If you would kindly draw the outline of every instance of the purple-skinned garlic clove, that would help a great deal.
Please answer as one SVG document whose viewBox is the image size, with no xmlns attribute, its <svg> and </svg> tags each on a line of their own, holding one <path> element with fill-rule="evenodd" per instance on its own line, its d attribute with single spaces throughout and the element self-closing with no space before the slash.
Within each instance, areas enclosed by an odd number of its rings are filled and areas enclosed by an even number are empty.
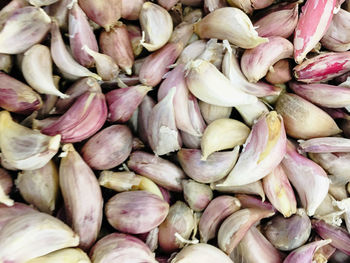
<svg viewBox="0 0 350 263">
<path fill-rule="evenodd" d="M 146 95 L 139 106 L 137 121 L 138 133 L 140 137 L 140 138 L 144 143 L 148 143 L 148 138 L 147 134 L 148 128 L 149 117 L 152 111 L 152 110 L 156 103 L 155 102 L 150 96 Z"/>
<path fill-rule="evenodd" d="M 270 69 L 265 78 L 269 83 L 274 84 L 282 84 L 292 80 L 292 78 L 291 67 L 288 59 L 282 59 L 273 65 Z"/>
<path fill-rule="evenodd" d="M 240 201 L 242 209 L 243 208 L 254 208 L 264 210 L 268 210 L 273 212 L 277 212 L 277 211 L 272 204 L 267 201 L 263 201 L 257 197 L 255 196 L 243 194 L 236 194 L 235 197 Z"/>
<path fill-rule="evenodd" d="M 122 0 L 122 10 L 121 14 L 122 18 L 126 19 L 127 20 L 138 20 L 143 3 L 144 5 L 145 0 Z"/>
<path fill-rule="evenodd" d="M 197 181 L 191 180 L 183 180 L 182 182 L 184 198 L 187 203 L 193 211 L 198 212 L 203 211 L 207 206 L 209 204 L 213 197 L 213 193 L 211 189 L 208 185 L 196 182 Z"/>
</svg>

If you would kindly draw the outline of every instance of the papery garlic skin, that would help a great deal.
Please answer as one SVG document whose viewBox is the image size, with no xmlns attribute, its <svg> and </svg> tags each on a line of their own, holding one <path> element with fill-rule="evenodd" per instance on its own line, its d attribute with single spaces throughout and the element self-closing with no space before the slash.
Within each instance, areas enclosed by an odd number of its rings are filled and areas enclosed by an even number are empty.
<svg viewBox="0 0 350 263">
<path fill-rule="evenodd" d="M 244 12 L 237 8 L 228 7 L 224 7 L 216 10 L 206 16 L 200 21 L 195 25 L 195 32 L 202 38 L 216 38 L 222 40 L 227 39 L 230 43 L 243 48 L 254 48 L 260 44 L 269 41 L 265 38 L 259 37 L 250 20 L 248 16 Z"/>
</svg>

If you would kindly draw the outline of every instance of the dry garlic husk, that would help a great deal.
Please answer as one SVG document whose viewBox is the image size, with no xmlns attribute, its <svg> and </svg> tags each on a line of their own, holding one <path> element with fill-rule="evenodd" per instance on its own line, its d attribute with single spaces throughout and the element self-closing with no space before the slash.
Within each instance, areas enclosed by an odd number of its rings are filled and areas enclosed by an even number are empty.
<svg viewBox="0 0 350 263">
<path fill-rule="evenodd" d="M 224 186 L 237 186 L 249 184 L 259 180 L 269 174 L 282 160 L 286 150 L 286 136 L 282 117 L 274 111 L 262 116 L 254 125 L 236 165 L 222 184 Z"/>
<path fill-rule="evenodd" d="M 216 120 L 209 125 L 207 127 L 205 130 L 201 140 L 202 160 L 206 160 L 211 154 L 217 151 L 230 149 L 236 146 L 241 145 L 246 141 L 250 132 L 250 128 L 241 122 L 233 119 L 220 119 Z"/>
<path fill-rule="evenodd" d="M 184 198 L 187 203 L 193 211 L 198 212 L 200 212 L 204 210 L 213 198 L 213 193 L 209 185 L 199 183 L 193 180 L 182 180 Z"/>
<path fill-rule="evenodd" d="M 196 226 L 195 218 L 194 217 L 193 212 L 183 201 L 178 201 L 170 207 L 168 214 L 166 218 L 163 223 L 159 227 L 158 241 L 160 247 L 164 252 L 169 253 L 173 252 L 186 245 L 186 240 L 190 238 L 192 232 Z M 187 242 L 191 243 L 191 241 L 187 241 Z"/>
<path fill-rule="evenodd" d="M 213 239 L 216 235 L 221 223 L 229 216 L 240 209 L 241 205 L 240 201 L 236 198 L 231 196 L 225 195 L 217 197 L 211 201 L 204 211 L 200 219 L 198 227 L 200 235 L 201 242 L 205 243 L 209 240 Z"/>
<path fill-rule="evenodd" d="M 56 218 L 44 213 L 36 212 L 31 212 L 18 216 L 7 223 L 0 231 L 0 241 L 1 245 L 0 254 L 0 262 L 26 262 L 34 258 L 42 256 L 54 251 L 65 248 L 79 245 L 79 236 L 72 231 L 66 224 Z"/>
<path fill-rule="evenodd" d="M 237 8 L 229 7 L 225 7 L 216 10 L 206 16 L 195 25 L 195 32 L 202 38 L 216 38 L 222 40 L 227 39 L 230 43 L 242 48 L 246 48 L 248 49 L 256 47 L 260 44 L 269 41 L 265 38 L 259 37 L 257 32 L 254 28 L 252 23 L 248 16 L 241 10 Z"/>
<path fill-rule="evenodd" d="M 226 107 L 214 105 L 201 101 L 199 103 L 199 108 L 200 106 L 201 113 L 204 119 L 208 125 L 217 119 L 228 118 L 230 117 L 232 111 L 232 107 Z"/>
<path fill-rule="evenodd" d="M 51 136 L 47 136 L 39 132 L 25 127 L 13 121 L 9 112 L 5 111 L 0 111 L 0 147 L 2 160 L 14 168 L 22 170 L 31 170 L 38 169 L 46 165 L 57 152 L 59 150 L 61 135 Z"/>
<path fill-rule="evenodd" d="M 210 186 L 213 190 L 224 193 L 244 194 L 257 195 L 261 197 L 262 201 L 266 200 L 265 199 L 265 195 L 264 190 L 262 184 L 260 180 L 253 183 L 248 184 L 239 186 L 226 186 L 222 185 L 223 180 L 221 180 L 214 183 L 211 183 Z"/>
<path fill-rule="evenodd" d="M 190 91 L 199 99 L 207 103 L 220 106 L 224 106 L 229 107 L 254 103 L 258 100 L 255 96 L 247 94 L 242 91 L 228 80 L 214 65 L 207 61 L 201 59 L 197 59 L 188 63 L 187 68 L 186 83 Z"/>
<path fill-rule="evenodd" d="M 153 254 L 146 244 L 139 239 L 133 236 L 125 234 L 119 233 L 113 233 L 104 237 L 98 241 L 90 251 L 90 257 L 93 263 L 108 263 L 113 262 L 128 263 L 133 262 L 154 263 L 158 263 L 155 259 Z"/>
<path fill-rule="evenodd" d="M 142 6 L 139 17 L 139 20 L 144 34 L 143 39 L 140 43 L 149 51 L 153 51 L 157 50 L 166 44 L 170 38 L 173 31 L 173 23 L 170 14 L 162 7 L 156 4 L 149 2 L 145 2 Z"/>
<path fill-rule="evenodd" d="M 80 247 L 85 250 L 88 250 L 96 240 L 101 228 L 103 211 L 103 200 L 101 190 L 98 181 L 90 167 L 86 164 L 82 158 L 75 150 L 72 144 L 65 144 L 62 149 L 63 150 L 62 157 L 59 169 L 59 181 L 60 187 L 64 201 L 65 209 L 68 221 L 71 225 L 73 229 L 80 237 Z"/>
<path fill-rule="evenodd" d="M 169 209 L 169 204 L 158 196 L 146 191 L 128 191 L 126 192 L 118 193 L 107 202 L 105 208 L 105 212 L 108 222 L 117 230 L 125 233 L 136 234 L 145 233 L 153 229 L 161 224 L 167 216 Z"/>
<path fill-rule="evenodd" d="M 53 213 L 56 207 L 56 203 L 58 196 L 59 189 L 58 176 L 58 172 L 55 163 L 51 160 L 42 168 L 30 171 L 26 170 L 19 173 L 16 181 L 15 182 L 18 189 L 21 195 L 26 202 L 36 207 L 39 211 L 51 214 Z"/>
<path fill-rule="evenodd" d="M 0 168 L 0 203 L 4 204 L 8 206 L 12 206 L 14 205 L 14 201 L 8 196 L 12 189 L 13 184 L 11 175 L 4 169 L 2 168 Z"/>
<path fill-rule="evenodd" d="M 33 45 L 40 42 L 45 36 L 49 30 L 51 21 L 50 17 L 46 14 L 44 10 L 37 7 L 29 6 L 27 7 L 19 8 L 7 19 L 0 33 L 0 53 L 11 54 L 17 54 L 21 53 L 25 51 Z"/>
<path fill-rule="evenodd" d="M 32 212 L 37 213 L 37 210 L 36 210 L 29 206 L 22 203 L 14 202 L 13 206 L 9 206 L 4 204 L 0 204 L 0 230 L 9 222 L 13 219 L 25 214 L 31 213 Z"/>
<path fill-rule="evenodd" d="M 85 252 L 78 248 L 67 248 L 65 249 L 59 250 L 37 258 L 36 258 L 26 262 L 29 263 L 62 263 L 62 262 L 69 263 L 91 263 L 91 262 L 88 256 Z"/>
<path fill-rule="evenodd" d="M 36 44 L 24 53 L 24 55 L 21 66 L 23 75 L 25 79 L 30 86 L 37 91 L 42 94 L 46 94 L 59 96 L 62 100 L 70 96 L 64 94 L 59 91 L 55 85 L 52 73 L 52 62 L 49 48 L 45 46 L 40 44 Z"/>
</svg>

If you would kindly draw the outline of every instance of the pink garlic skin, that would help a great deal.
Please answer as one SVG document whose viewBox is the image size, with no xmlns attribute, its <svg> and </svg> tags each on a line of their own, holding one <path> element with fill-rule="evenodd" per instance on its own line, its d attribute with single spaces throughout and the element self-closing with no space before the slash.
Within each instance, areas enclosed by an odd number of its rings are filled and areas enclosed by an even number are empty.
<svg viewBox="0 0 350 263">
<path fill-rule="evenodd" d="M 213 193 L 211 189 L 208 185 L 199 183 L 195 181 L 191 180 L 182 180 L 184 198 L 187 203 L 192 210 L 196 212 L 200 212 L 204 210 L 208 205 L 213 198 Z"/>
<path fill-rule="evenodd" d="M 311 51 L 321 39 L 326 32 L 331 22 L 333 17 L 333 13 L 337 0 L 308 0 L 302 8 L 302 12 L 299 19 L 295 30 L 294 43 L 294 57 L 295 61 L 299 64 L 303 61 L 307 54 L 307 53 Z"/>
<path fill-rule="evenodd" d="M 126 192 L 118 193 L 107 202 L 105 208 L 105 212 L 108 222 L 117 230 L 125 233 L 138 234 L 148 232 L 161 224 L 167 216 L 169 209 L 169 204 L 156 195 L 145 191 L 130 191 Z"/>
<path fill-rule="evenodd" d="M 88 141 L 83 147 L 81 151 L 83 158 L 90 167 L 97 170 L 105 170 L 113 168 L 119 165 L 125 161 L 131 153 L 132 147 L 132 134 L 129 128 L 125 125 L 112 125 L 100 131 L 88 140 Z"/>
<path fill-rule="evenodd" d="M 13 1 L 9 1 L 1 3 L 2 6 L 0 8 L 0 28 L 2 28 L 7 19 L 17 10 L 24 7 L 29 5 L 28 1 L 26 0 L 11 0 Z"/>
<path fill-rule="evenodd" d="M 236 197 L 240 202 L 242 208 L 253 208 L 260 209 L 269 210 L 273 212 L 277 212 L 276 208 L 270 203 L 267 201 L 263 201 L 261 200 L 257 197 L 249 195 L 241 194 L 237 194 Z"/>
<path fill-rule="evenodd" d="M 38 212 L 38 211 L 31 207 L 22 203 L 18 203 L 16 201 L 13 206 L 8 206 L 4 204 L 0 204 L 0 230 L 11 220 L 19 216 L 29 213 L 34 213 Z"/>
<path fill-rule="evenodd" d="M 129 20 L 138 20 L 139 16 L 142 6 L 145 1 L 146 0 L 121 0 L 122 2 L 122 9 L 121 14 L 122 18 Z"/>
<path fill-rule="evenodd" d="M 344 152 L 345 153 L 349 153 L 350 151 L 350 139 L 339 137 L 322 137 L 320 138 L 315 138 L 300 142 L 300 144 L 298 150 L 303 153 L 303 152 L 320 153 L 329 153 L 336 152 L 340 153 Z"/>
<path fill-rule="evenodd" d="M 140 137 L 140 138 L 146 145 L 148 142 L 148 136 L 147 136 L 149 117 L 152 111 L 152 110 L 156 103 L 155 102 L 150 96 L 146 95 L 143 100 L 139 106 L 138 116 L 137 120 L 138 126 L 137 124 L 138 129 L 138 133 Z"/>
<path fill-rule="evenodd" d="M 180 1 L 178 0 L 157 0 L 158 4 L 164 8 L 169 11 L 173 7 Z"/>
<path fill-rule="evenodd" d="M 288 59 L 282 59 L 273 65 L 273 71 L 270 70 L 267 74 L 266 77 L 266 79 L 269 83 L 274 84 L 282 84 L 292 80 L 291 67 Z"/>
</svg>

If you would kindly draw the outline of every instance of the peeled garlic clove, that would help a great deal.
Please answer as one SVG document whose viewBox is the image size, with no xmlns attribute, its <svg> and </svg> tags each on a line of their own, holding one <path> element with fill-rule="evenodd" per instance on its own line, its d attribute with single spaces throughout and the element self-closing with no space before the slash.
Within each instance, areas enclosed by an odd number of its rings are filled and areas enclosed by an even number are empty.
<svg viewBox="0 0 350 263">
<path fill-rule="evenodd" d="M 269 41 L 265 38 L 259 37 L 250 20 L 248 16 L 244 12 L 237 8 L 228 7 L 224 7 L 216 10 L 206 16 L 200 21 L 195 25 L 195 33 L 199 35 L 201 39 L 202 38 L 216 38 L 222 40 L 226 39 L 232 44 L 242 48 L 254 48 L 260 44 Z"/>
<path fill-rule="evenodd" d="M 340 9 L 333 17 L 329 27 L 327 31 L 321 40 L 322 45 L 329 50 L 334 51 L 340 52 L 349 50 L 350 46 L 350 39 L 348 35 L 350 17 L 350 13 L 344 9 Z"/>
<path fill-rule="evenodd" d="M 92 58 L 83 48 L 85 46 L 96 52 L 98 51 L 98 46 L 96 38 L 92 29 L 85 14 L 76 2 L 75 2 L 69 12 L 69 29 L 68 31 L 69 35 L 70 45 L 74 59 L 80 64 L 85 67 L 92 67 L 94 64 L 93 56 Z"/>
<path fill-rule="evenodd" d="M 99 40 L 101 49 L 104 54 L 108 55 L 113 58 L 120 68 L 129 75 L 132 73 L 132 68 L 134 61 L 134 56 L 132 46 L 126 26 L 123 24 L 114 27 L 108 32 L 102 32 Z"/>
<path fill-rule="evenodd" d="M 147 56 L 140 69 L 139 76 L 140 82 L 145 85 L 154 87 L 160 83 L 165 73 L 169 72 L 169 66 L 172 65 L 180 54 L 183 48 L 182 44 L 176 43 L 168 43 L 163 47 L 155 52 Z M 149 3 L 151 2 L 146 2 Z"/>
<path fill-rule="evenodd" d="M 150 2 L 145 2 L 142 6 L 139 17 L 140 24 L 144 35 L 143 39 L 140 43 L 149 51 L 153 51 L 157 50 L 166 44 L 170 38 L 173 31 L 173 23 L 170 14 L 162 7 L 158 5 L 154 4 Z"/>
<path fill-rule="evenodd" d="M 272 66 L 273 70 L 271 72 L 271 67 L 270 70 L 265 77 L 268 82 L 272 84 L 282 84 L 292 80 L 291 70 L 290 66 L 289 61 L 288 59 L 284 59 L 280 60 Z"/>
<path fill-rule="evenodd" d="M 222 183 L 223 180 L 212 183 L 211 182 L 210 187 L 214 190 L 215 190 L 219 192 L 228 193 L 248 194 L 257 195 L 261 197 L 262 201 L 266 200 L 265 199 L 265 195 L 261 181 L 259 181 L 252 183 L 244 185 L 238 186 L 223 186 Z"/>
<path fill-rule="evenodd" d="M 240 201 L 236 198 L 231 196 L 225 195 L 217 197 L 211 201 L 204 211 L 200 219 L 198 227 L 199 227 L 199 231 L 201 239 L 201 242 L 205 243 L 209 240 L 215 237 L 219 228 L 221 223 L 230 215 L 239 210 L 241 206 Z"/>
<path fill-rule="evenodd" d="M 58 96 L 63 99 L 67 98 L 69 96 L 60 92 L 55 86 L 53 77 L 52 72 L 52 62 L 49 48 L 45 46 L 40 44 L 36 44 L 24 53 L 24 56 L 22 62 L 22 72 L 24 77 L 29 85 L 38 92 L 42 94 L 46 94 Z"/>
<path fill-rule="evenodd" d="M 111 122 L 125 122 L 129 120 L 134 112 L 142 101 L 145 96 L 152 88 L 147 86 L 139 85 L 120 89 L 116 89 L 111 91 L 106 94 L 106 98 L 109 110 L 108 119 Z"/>
<path fill-rule="evenodd" d="M 26 170 L 31 170 L 38 169 L 46 165 L 49 161 L 58 151 L 60 145 L 61 135 L 51 136 L 47 136 L 39 132 L 20 125 L 13 121 L 8 111 L 0 111 L 0 140 L 1 156 L 4 161 L 11 166 L 17 169 Z"/>
<path fill-rule="evenodd" d="M 148 124 L 149 130 L 147 131 L 148 139 L 149 144 L 154 153 L 158 155 L 163 155 L 180 149 L 181 147 L 179 140 L 180 136 L 179 132 L 176 126 L 173 100 L 176 90 L 175 88 L 172 88 L 165 97 L 156 104 L 153 108 L 148 120 Z"/>
<path fill-rule="evenodd" d="M 236 109 L 240 114 L 244 121 L 248 126 L 252 126 L 256 120 L 257 120 L 263 115 L 268 113 L 269 111 L 265 103 L 264 103 L 260 100 L 259 99 L 256 103 L 244 105 L 237 106 L 235 107 Z"/>
<path fill-rule="evenodd" d="M 0 107 L 6 110 L 17 113 L 24 114 L 28 114 L 36 110 L 40 109 L 43 105 L 42 99 L 39 94 L 38 94 L 32 89 L 28 86 L 3 72 L 0 72 Z"/>
<path fill-rule="evenodd" d="M 346 52 L 338 52 L 340 53 L 332 52 L 326 52 L 304 61 L 304 62 L 294 68 L 294 72 L 295 78 L 299 81 L 307 83 L 322 82 L 332 79 L 345 73 L 349 71 L 350 67 L 350 51 Z M 327 68 L 323 67 L 327 64 Z"/>
<path fill-rule="evenodd" d="M 79 236 L 73 232 L 70 228 L 61 221 L 47 214 L 38 212 L 31 212 L 26 214 L 18 216 L 10 221 L 1 229 L 0 236 L 0 242 L 2 245 L 0 252 L 0 261 L 7 262 L 26 262 L 31 259 L 42 256 L 54 251 L 68 247 L 79 245 Z M 19 252 L 18 247 L 22 247 Z"/>
<path fill-rule="evenodd" d="M 65 249 L 59 250 L 37 258 L 36 258 L 26 262 L 29 263 L 38 263 L 53 262 L 57 262 L 78 263 L 91 263 L 91 262 L 88 256 L 85 252 L 78 248 L 67 248 Z"/>
<path fill-rule="evenodd" d="M 8 206 L 12 206 L 14 205 L 14 201 L 8 196 L 12 189 L 13 184 L 12 179 L 10 175 L 5 169 L 1 168 L 0 169 L 0 203 L 4 204 Z"/>
<path fill-rule="evenodd" d="M 293 51 L 293 44 L 289 41 L 281 37 L 269 37 L 267 43 L 264 43 L 255 48 L 246 50 L 243 54 L 241 60 L 241 65 L 242 71 L 247 78 L 251 82 L 256 82 L 262 78 L 265 77 L 269 69 L 277 62 L 282 59 L 288 58 L 292 57 Z"/>
<path fill-rule="evenodd" d="M 170 207 L 167 217 L 159 227 L 159 235 L 158 233 L 159 241 L 159 245 L 162 250 L 167 253 L 173 252 L 184 246 L 183 240 L 188 240 L 192 232 L 195 227 L 195 222 L 193 212 L 183 201 L 178 201 Z"/>
<path fill-rule="evenodd" d="M 303 6 L 302 11 L 295 30 L 294 43 L 294 59 L 298 64 L 302 62 L 306 56 L 308 52 L 310 52 L 321 39 L 326 32 L 332 20 L 334 11 L 337 1 L 335 0 L 321 2 L 313 0 L 308 2 Z"/>
<path fill-rule="evenodd" d="M 205 102 L 200 101 L 199 104 L 200 109 L 203 117 L 207 124 L 209 124 L 218 119 L 227 118 L 229 118 L 231 114 L 232 110 L 232 107 L 225 107 L 213 105 Z"/>
<path fill-rule="evenodd" d="M 161 158 L 155 155 L 140 151 L 136 151 L 131 154 L 129 160 L 127 164 L 130 169 L 150 179 L 159 185 L 169 190 L 178 192 L 182 191 L 181 180 L 185 178 L 185 176 L 182 170 L 170 161 Z"/>
<path fill-rule="evenodd" d="M 90 251 L 90 257 L 93 263 L 106 263 L 112 260 L 123 263 L 130 262 L 135 262 L 154 263 L 158 262 L 154 258 L 154 254 L 150 250 L 141 240 L 133 236 L 121 233 L 113 233 L 104 237 L 98 241 Z"/>
<path fill-rule="evenodd" d="M 196 96 L 199 99 L 207 103 L 215 105 L 222 106 L 230 107 L 240 105 L 249 104 L 253 103 L 257 101 L 256 97 L 245 93 L 233 85 L 214 65 L 204 60 L 200 59 L 197 59 L 189 63 L 190 64 L 186 66 L 188 70 L 186 77 L 186 82 L 188 87 L 192 94 Z"/>
<path fill-rule="evenodd" d="M 182 182 L 183 188 L 184 198 L 187 203 L 190 207 L 190 208 L 196 212 L 199 212 L 205 209 L 212 199 L 213 197 L 213 193 L 211 189 L 208 185 L 199 183 L 195 181 L 191 180 L 183 180 Z"/>
<path fill-rule="evenodd" d="M 289 93 L 285 93 L 280 96 L 276 104 L 276 111 L 283 117 L 286 131 L 289 136 L 301 139 L 308 139 L 316 137 L 320 137 L 329 136 L 337 134 L 341 132 L 334 120 L 325 112 L 311 103 L 297 95 Z"/>
<path fill-rule="evenodd" d="M 80 77 L 89 77 L 87 76 L 93 77 L 101 81 L 101 77 L 96 74 L 91 72 L 87 69 L 75 61 L 67 49 L 62 38 L 58 25 L 55 20 L 51 25 L 51 55 L 54 62 L 59 69 L 64 75 L 66 77 L 70 79 L 77 79 Z"/>
<path fill-rule="evenodd" d="M 138 20 L 142 6 L 145 1 L 146 0 L 122 0 L 122 12 L 121 14 L 122 18 L 129 20 Z"/>
<path fill-rule="evenodd" d="M 256 29 L 259 35 L 260 36 L 265 37 L 278 36 L 282 37 L 287 38 L 292 35 L 297 25 L 298 19 L 298 7 L 299 3 L 297 2 L 288 4 L 282 4 L 271 9 L 271 12 L 269 12 L 264 16 L 254 23 L 254 26 L 258 28 Z"/>
<path fill-rule="evenodd" d="M 9 73 L 11 71 L 13 64 L 11 55 L 5 54 L 0 54 L 0 70 L 6 72 L 4 73 Z"/>
<path fill-rule="evenodd" d="M 87 165 L 79 154 L 75 150 L 72 144 L 66 144 L 62 147 L 63 153 L 59 169 L 59 181 L 60 187 L 64 201 L 66 214 L 73 230 L 80 236 L 80 248 L 87 250 L 91 247 L 96 240 L 101 227 L 103 212 L 103 202 L 101 190 L 98 182 L 91 168 Z"/>
<path fill-rule="evenodd" d="M 199 57 L 205 50 L 207 46 L 207 42 L 203 40 L 197 40 L 189 44 L 184 48 L 176 62 L 177 65 L 182 64 L 186 65 L 189 62 Z"/>
<path fill-rule="evenodd" d="M 308 215 L 311 216 L 314 214 L 317 208 L 322 202 L 326 196 L 328 192 L 330 182 L 324 170 L 318 165 L 312 161 L 305 157 L 297 153 L 295 148 L 292 143 L 288 141 L 286 154 L 282 162 L 282 166 L 290 181 L 296 190 L 303 206 L 306 210 Z"/>
<path fill-rule="evenodd" d="M 251 226 L 253 225 L 263 218 L 273 216 L 274 212 L 267 210 L 254 209 L 250 208 L 246 208 L 238 211 L 229 216 L 225 220 L 221 225 L 218 234 L 218 244 L 219 248 L 225 252 L 225 253 L 230 254 L 242 239 Z"/>
<path fill-rule="evenodd" d="M 236 248 L 231 254 L 230 257 L 234 262 L 257 263 L 282 263 L 282 255 L 265 237 L 255 226 L 252 226 L 247 232 Z M 254 253 L 251 252 L 254 251 Z"/>
<path fill-rule="evenodd" d="M 125 161 L 131 153 L 132 147 L 132 134 L 129 128 L 125 125 L 112 125 L 100 131 L 88 140 L 83 147 L 81 151 L 82 156 L 85 161 L 92 169 L 101 170 L 110 169 L 115 167 L 119 165 Z"/>
<path fill-rule="evenodd" d="M 128 35 L 131 42 L 132 47 L 134 55 L 135 56 L 139 56 L 141 53 L 143 49 L 143 47 L 140 42 L 141 42 L 142 37 L 142 33 L 140 27 L 135 25 L 130 24 L 126 26 L 128 31 Z M 141 7 L 144 1 L 145 0 L 141 0 Z M 130 1 L 128 0 L 123 0 L 126 1 Z M 133 2 L 137 1 L 139 0 L 136 0 Z M 129 6 L 128 4 L 127 6 Z"/>
<path fill-rule="evenodd" d="M 282 117 L 273 111 L 263 116 L 254 125 L 236 165 L 222 184 L 224 186 L 236 186 L 243 185 L 255 182 L 269 174 L 282 160 L 286 150 L 286 136 Z"/>
<path fill-rule="evenodd" d="M 187 175 L 194 180 L 201 183 L 212 183 L 217 181 L 225 177 L 232 169 L 238 157 L 239 151 L 239 146 L 236 146 L 233 151 L 220 152 L 216 152 L 210 155 L 205 161 L 201 159 L 202 152 L 198 149 L 188 149 L 182 148 L 177 154 L 178 160 L 181 166 Z"/>
<path fill-rule="evenodd" d="M 205 160 L 214 152 L 228 149 L 236 147 L 234 146 L 242 145 L 246 140 L 249 134 L 250 130 L 245 124 L 236 120 L 232 119 L 218 119 L 213 122 L 206 128 L 202 137 L 201 143 L 202 155 L 202 159 Z"/>
<path fill-rule="evenodd" d="M 111 27 L 117 23 L 121 16 L 122 8 L 122 0 L 104 0 L 100 1 L 88 0 L 79 0 L 79 5 L 89 18 L 100 26 L 104 27 L 106 31 L 109 31 Z"/>
<path fill-rule="evenodd" d="M 36 207 L 39 211 L 47 213 L 52 214 L 56 207 L 56 201 L 58 197 L 59 186 L 58 183 L 58 172 L 56 166 L 52 160 L 43 167 L 39 169 L 28 171 L 23 171 L 18 174 L 16 181 L 16 187 L 18 188 L 21 195 L 26 202 Z"/>
<path fill-rule="evenodd" d="M 0 53 L 11 54 L 17 54 L 21 53 L 25 51 L 33 45 L 40 42 L 45 36 L 50 28 L 50 24 L 51 20 L 49 16 L 45 13 L 43 9 L 35 7 L 30 6 L 26 7 L 20 8 L 13 13 L 6 21 L 0 33 Z"/>
<path fill-rule="evenodd" d="M 37 210 L 36 210 L 29 206 L 22 203 L 19 203 L 15 202 L 12 206 L 8 206 L 4 204 L 0 204 L 0 230 L 9 222 L 13 219 L 25 214 L 32 213 L 32 212 L 37 213 Z"/>
<path fill-rule="evenodd" d="M 264 233 L 268 240 L 278 249 L 284 251 L 290 251 L 295 249 L 301 246 L 306 243 L 310 235 L 311 231 L 311 222 L 309 218 L 303 209 L 298 209 L 297 214 L 293 215 L 289 218 L 285 218 L 281 215 L 277 215 L 268 221 L 264 228 Z"/>
<path fill-rule="evenodd" d="M 273 212 L 276 212 L 276 210 L 272 205 L 272 204 L 267 201 L 263 201 L 261 200 L 257 197 L 250 195 L 241 194 L 237 194 L 236 197 L 240 202 L 242 208 L 252 208 L 269 210 Z"/>
<path fill-rule="evenodd" d="M 105 211 L 108 222 L 116 229 L 125 233 L 138 234 L 147 232 L 158 226 L 163 222 L 167 215 L 169 210 L 169 204 L 159 197 L 146 191 L 132 191 L 130 192 L 118 193 L 106 203 Z"/>
<path fill-rule="evenodd" d="M 350 139 L 343 138 L 341 137 L 323 137 L 319 138 L 316 138 L 310 139 L 306 141 L 299 141 L 300 143 L 298 150 L 302 152 L 320 153 L 345 152 L 350 152 Z"/>
<path fill-rule="evenodd" d="M 50 135 L 62 134 L 62 142 L 78 142 L 88 138 L 97 132 L 104 124 L 107 118 L 107 107 L 104 94 L 98 90 L 92 90 L 87 92 L 86 92 L 78 98 L 70 108 L 58 120 L 41 130 L 42 133 Z"/>
<path fill-rule="evenodd" d="M 148 143 L 148 138 L 147 134 L 148 128 L 149 117 L 155 104 L 155 102 L 150 96 L 146 95 L 140 105 L 139 108 L 137 121 L 138 125 L 137 124 L 138 129 L 138 133 L 140 137 L 140 138 L 144 143 Z"/>
</svg>

